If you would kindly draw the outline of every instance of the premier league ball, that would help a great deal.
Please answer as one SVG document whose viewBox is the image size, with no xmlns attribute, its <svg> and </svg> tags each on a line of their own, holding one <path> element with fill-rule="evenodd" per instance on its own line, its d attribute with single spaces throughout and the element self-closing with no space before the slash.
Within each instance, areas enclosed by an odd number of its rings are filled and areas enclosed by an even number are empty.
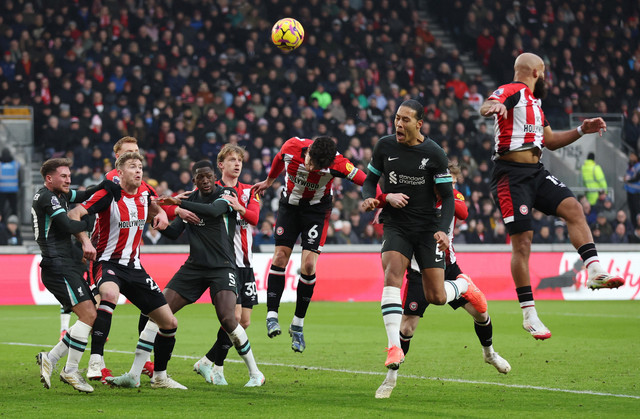
<svg viewBox="0 0 640 419">
<path fill-rule="evenodd" d="M 298 21 L 292 18 L 282 18 L 273 25 L 271 37 L 272 37 L 272 42 L 280 49 L 287 52 L 291 51 L 299 47 L 302 43 L 304 39 L 304 28 Z"/>
</svg>

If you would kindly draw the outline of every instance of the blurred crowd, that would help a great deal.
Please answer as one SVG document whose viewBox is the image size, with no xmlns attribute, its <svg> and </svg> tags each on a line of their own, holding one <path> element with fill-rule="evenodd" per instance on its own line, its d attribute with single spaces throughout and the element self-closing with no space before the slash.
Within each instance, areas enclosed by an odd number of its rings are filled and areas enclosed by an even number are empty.
<svg viewBox="0 0 640 419">
<path fill-rule="evenodd" d="M 499 83 L 511 80 L 513 57 L 525 50 L 537 53 L 547 60 L 547 80 L 554 85 L 543 108 L 555 129 L 565 126 L 569 112 L 622 112 L 629 121 L 625 130 L 627 143 L 635 150 L 640 132 L 637 80 L 640 73 L 637 5 L 619 1 L 499 1 L 483 0 L 425 1 L 429 9 L 453 33 L 459 48 L 445 49 L 411 0 L 148 0 L 79 0 L 75 1 L 7 0 L 0 5 L 0 102 L 6 106 L 33 106 L 35 115 L 35 146 L 39 160 L 64 155 L 73 158 L 73 183 L 80 186 L 96 183 L 114 166 L 113 143 L 125 135 L 136 137 L 147 161 L 146 178 L 162 195 L 192 189 L 190 165 L 203 158 L 214 160 L 223 143 L 238 143 L 248 151 L 240 181 L 251 184 L 266 178 L 273 157 L 287 138 L 329 135 L 338 143 L 338 150 L 364 170 L 378 138 L 394 132 L 392 121 L 396 108 L 405 98 L 418 98 L 425 105 L 426 120 L 422 131 L 440 144 L 463 169 L 457 185 L 470 205 L 470 218 L 462 224 L 460 241 L 471 243 L 507 243 L 504 226 L 488 190 L 493 140 L 488 126 L 477 113 L 488 92 L 481 75 L 468 76 L 459 51 L 471 51 Z M 336 202 L 327 243 L 379 243 L 381 229 L 371 225 L 372 215 L 358 212 L 359 189 L 347 181 L 335 183 Z M 285 54 L 270 42 L 271 27 L 279 18 L 291 16 L 299 20 L 305 28 L 305 43 L 293 53 Z M 272 243 L 280 183 L 276 182 L 265 198 L 255 242 Z M 566 225 L 541 217 L 534 242 L 566 242 Z M 620 223 L 617 215 L 605 217 L 613 229 L 600 229 L 603 240 L 611 240 Z M 144 236 L 149 243 L 160 243 L 153 230 Z M 626 231 L 626 238 L 634 236 L 635 218 Z"/>
</svg>

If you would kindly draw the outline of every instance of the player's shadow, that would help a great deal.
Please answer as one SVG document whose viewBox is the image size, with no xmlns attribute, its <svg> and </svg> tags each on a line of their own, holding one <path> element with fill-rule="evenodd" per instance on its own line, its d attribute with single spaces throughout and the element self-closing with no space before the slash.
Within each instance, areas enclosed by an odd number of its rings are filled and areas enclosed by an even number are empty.
<svg viewBox="0 0 640 419">
<path fill-rule="evenodd" d="M 574 263 L 573 268 L 563 273 L 556 276 L 546 277 L 541 279 L 539 285 L 538 283 L 537 289 L 559 288 L 573 286 L 575 283 L 575 279 L 578 274 L 583 268 L 583 262 L 580 258 Z"/>
</svg>

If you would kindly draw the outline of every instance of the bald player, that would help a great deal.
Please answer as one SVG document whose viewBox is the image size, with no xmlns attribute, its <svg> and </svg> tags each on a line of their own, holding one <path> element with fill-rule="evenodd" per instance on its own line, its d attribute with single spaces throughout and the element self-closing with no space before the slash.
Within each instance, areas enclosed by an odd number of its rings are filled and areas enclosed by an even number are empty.
<svg viewBox="0 0 640 419">
<path fill-rule="evenodd" d="M 531 53 L 523 53 L 515 59 L 513 82 L 500 86 L 481 106 L 480 113 L 485 117 L 493 116 L 495 121 L 494 167 L 491 185 L 492 195 L 501 211 L 504 222 L 511 237 L 512 247 L 511 271 L 519 301 L 523 312 L 523 328 L 536 339 L 546 339 L 551 337 L 551 333 L 538 317 L 533 296 L 529 271 L 529 258 L 533 234 L 531 216 L 533 207 L 546 214 L 561 217 L 566 221 L 570 238 L 588 270 L 587 286 L 592 289 L 617 288 L 624 284 L 624 279 L 609 274 L 600 263 L 592 235 L 580 205 L 572 192 L 559 180 L 545 169 L 540 160 L 543 147 L 555 150 L 573 143 L 584 135 L 606 131 L 606 124 L 602 118 L 585 119 L 578 128 L 554 133 L 545 118 L 541 103 L 546 94 L 545 65 L 540 57 Z"/>
</svg>

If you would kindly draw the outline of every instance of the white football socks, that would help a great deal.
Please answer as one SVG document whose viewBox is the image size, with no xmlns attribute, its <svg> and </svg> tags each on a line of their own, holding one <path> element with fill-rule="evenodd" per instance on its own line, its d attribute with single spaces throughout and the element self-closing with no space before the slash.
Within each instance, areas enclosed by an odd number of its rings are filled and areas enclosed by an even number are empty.
<svg viewBox="0 0 640 419">
<path fill-rule="evenodd" d="M 389 286 L 384 286 L 381 301 L 381 309 L 386 330 L 388 337 L 389 347 L 395 346 L 400 347 L 400 337 L 399 339 L 400 326 L 402 318 L 402 303 L 400 295 L 400 288 Z"/>
</svg>

